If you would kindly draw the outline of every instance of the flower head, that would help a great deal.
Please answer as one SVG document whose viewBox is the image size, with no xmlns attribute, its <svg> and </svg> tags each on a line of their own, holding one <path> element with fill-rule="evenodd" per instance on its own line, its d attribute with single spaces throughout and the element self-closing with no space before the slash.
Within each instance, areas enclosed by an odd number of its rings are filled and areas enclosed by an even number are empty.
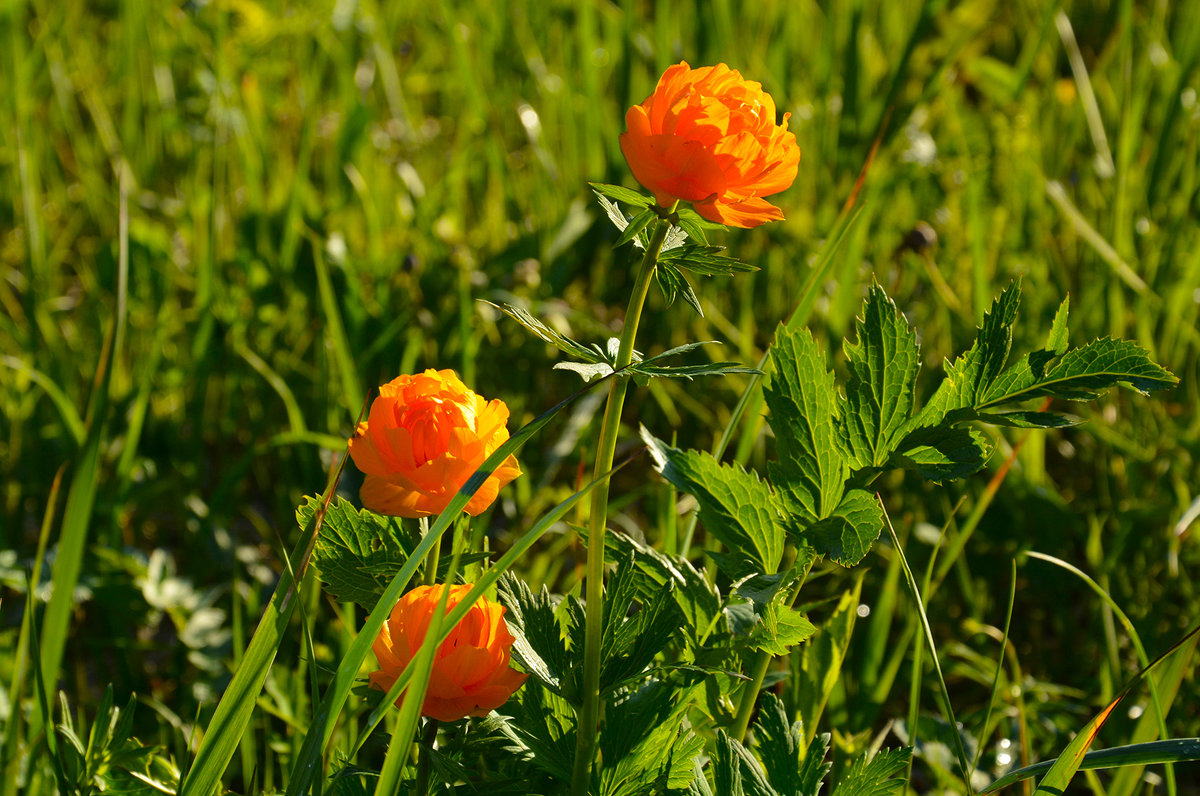
<svg viewBox="0 0 1200 796">
<path fill-rule="evenodd" d="M 653 93 L 642 104 L 631 107 L 626 115 L 627 132 L 620 136 L 620 146 L 637 181 L 653 192 L 659 205 L 669 207 L 677 200 L 691 202 L 701 216 L 718 223 L 747 228 L 783 218 L 782 211 L 761 198 L 787 189 L 796 178 L 800 153 L 794 134 L 787 130 L 788 113 L 783 115 L 782 125 L 776 125 L 776 106 L 771 96 L 762 90 L 761 84 L 743 79 L 740 73 L 723 64 L 693 69 L 684 61 L 666 70 Z"/>
<path fill-rule="evenodd" d="M 419 517 L 441 512 L 475 470 L 510 437 L 506 427 L 509 414 L 507 406 L 497 398 L 489 402 L 466 387 L 451 370 L 429 370 L 419 375 L 403 375 L 382 386 L 371 406 L 367 421 L 359 424 L 350 444 L 350 453 L 356 465 L 366 476 L 360 493 L 364 506 L 379 513 L 409 517 Z M 477 515 L 493 503 L 500 488 L 521 474 L 514 456 L 509 456 L 487 479 L 464 508 L 469 514 Z"/>
<path fill-rule="evenodd" d="M 421 714 L 443 721 L 453 721 L 468 716 L 484 716 L 507 701 L 529 676 L 510 668 L 510 650 L 514 640 L 504 620 L 505 607 L 480 597 L 437 650 Z M 418 586 L 402 597 L 381 629 L 373 647 L 381 668 L 369 676 L 370 685 L 381 690 L 388 690 L 420 648 L 445 586 Z M 469 594 L 470 585 L 450 586 L 446 609 L 450 611 Z"/>
</svg>

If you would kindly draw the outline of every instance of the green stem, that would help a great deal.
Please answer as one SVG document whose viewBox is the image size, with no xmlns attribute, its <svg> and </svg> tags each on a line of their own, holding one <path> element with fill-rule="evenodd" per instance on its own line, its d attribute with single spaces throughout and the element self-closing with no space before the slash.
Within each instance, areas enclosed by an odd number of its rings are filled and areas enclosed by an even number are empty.
<svg viewBox="0 0 1200 796">
<path fill-rule="evenodd" d="M 603 624 L 603 567 L 609 484 L 606 480 L 592 491 L 586 571 L 586 607 L 583 702 L 578 715 L 577 744 L 572 779 L 572 796 L 586 796 L 599 728 L 601 651 Z M 657 263 L 658 256 L 671 224 L 661 219 L 657 224 L 640 266 L 624 320 L 615 367 L 618 371 L 631 363 L 640 318 Z M 603 419 L 594 470 L 595 475 L 603 475 L 612 468 L 623 405 L 629 379 L 628 375 L 617 375 L 612 382 Z"/>
<path fill-rule="evenodd" d="M 421 742 L 418 746 L 417 777 L 414 792 L 415 796 L 426 796 L 429 792 L 429 786 L 431 770 L 431 756 L 430 751 L 436 739 L 439 723 L 436 719 L 427 718 L 422 735 Z"/>
<path fill-rule="evenodd" d="M 428 553 L 424 562 L 424 579 L 425 585 L 432 586 L 436 584 L 440 553 L 440 540 L 439 543 L 434 545 Z M 428 517 L 420 517 L 419 522 L 422 539 L 429 534 L 430 526 Z"/>
</svg>

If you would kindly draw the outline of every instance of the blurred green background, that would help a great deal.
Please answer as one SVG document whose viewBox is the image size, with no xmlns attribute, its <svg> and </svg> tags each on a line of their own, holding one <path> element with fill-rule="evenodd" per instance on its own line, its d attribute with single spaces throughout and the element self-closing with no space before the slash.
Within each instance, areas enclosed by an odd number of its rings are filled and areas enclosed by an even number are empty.
<svg viewBox="0 0 1200 796">
<path fill-rule="evenodd" d="M 0 650 L 16 638 L 24 587 L 57 470 L 78 468 L 88 428 L 103 423 L 66 687 L 80 698 L 109 681 L 147 696 L 177 725 L 163 740 L 180 751 L 183 731 L 222 684 L 296 529 L 291 518 L 302 494 L 319 492 L 371 388 L 403 372 L 452 366 L 481 394 L 508 402 L 515 428 L 579 387 L 576 375 L 550 369 L 558 354 L 478 300 L 518 302 L 579 340 L 601 341 L 618 330 L 632 269 L 586 182 L 632 183 L 618 146 L 625 108 L 643 99 L 669 64 L 726 62 L 765 86 L 790 118 L 803 154 L 795 186 L 777 198 L 788 220 L 719 241 L 762 271 L 695 284 L 706 317 L 652 297 L 639 339 L 647 353 L 696 339 L 721 341 L 707 355 L 754 364 L 797 300 L 816 256 L 878 142 L 858 198 L 863 208 L 820 291 L 810 327 L 836 355 L 872 278 L 885 287 L 921 334 L 926 386 L 938 378 L 942 359 L 964 348 L 991 297 L 1016 277 L 1024 284 L 1016 351 L 1039 346 L 1060 301 L 1070 294 L 1073 343 L 1112 334 L 1137 340 L 1183 380 L 1176 390 L 1147 399 L 1125 391 L 1096 404 L 1065 407 L 1091 422 L 1059 432 L 997 431 L 990 471 L 944 489 L 899 476 L 879 485 L 914 565 L 923 566 L 939 529 L 986 507 L 974 536 L 929 607 L 962 718 L 986 701 L 1015 553 L 1035 548 L 1086 569 L 1132 618 L 1152 658 L 1196 622 L 1197 536 L 1189 524 L 1200 504 L 1200 384 L 1199 2 L 1176 2 L 692 2 L 195 2 L 9 0 L 0 7 L 0 567 L 6 587 Z M 1087 586 L 1038 561 L 1022 561 L 1012 637 L 1027 705 L 1012 697 L 1008 728 L 1027 730 L 1045 757 L 1138 667 L 1126 634 Z M 814 601 L 862 575 L 869 616 L 828 723 L 850 735 L 907 714 L 906 687 L 893 687 L 882 650 L 912 642 L 905 616 L 893 616 L 895 560 L 884 544 L 858 571 L 834 573 L 812 585 Z M 595 403 L 586 402 L 525 450 L 521 478 L 490 515 L 497 543 L 573 489 L 595 434 Z M 654 386 L 633 395 L 625 417 L 688 445 L 710 448 L 746 383 L 737 378 Z M 617 486 L 616 526 L 656 536 L 651 521 L 670 512 L 667 491 L 637 463 Z M 564 591 L 574 585 L 577 552 L 564 534 L 528 562 L 526 578 Z M 1200 735 L 1200 688 L 1190 674 L 1168 724 L 1176 735 Z M 729 455 L 760 464 L 772 443 L 750 416 Z M 94 393 L 107 334 L 115 335 L 107 406 Z M 318 653 L 332 656 L 348 630 L 332 626 Z M 274 722 L 300 709 L 276 693 Z M 354 496 L 357 476 L 348 470 L 341 491 Z"/>
</svg>

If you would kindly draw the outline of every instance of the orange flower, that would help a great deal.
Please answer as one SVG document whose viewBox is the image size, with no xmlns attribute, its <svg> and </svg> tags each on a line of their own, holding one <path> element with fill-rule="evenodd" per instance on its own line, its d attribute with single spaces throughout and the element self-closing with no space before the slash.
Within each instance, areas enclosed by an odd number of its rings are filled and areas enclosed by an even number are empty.
<svg viewBox="0 0 1200 796">
<path fill-rule="evenodd" d="M 677 200 L 690 201 L 701 216 L 714 222 L 739 227 L 754 227 L 766 222 L 783 219 L 782 211 L 761 198 L 787 189 L 796 178 L 800 153 L 794 134 L 787 130 L 788 113 L 783 114 L 783 124 L 776 126 L 776 104 L 757 82 L 748 81 L 724 64 L 693 69 L 684 61 L 666 70 L 652 95 L 626 113 L 627 132 L 620 136 L 621 149 L 636 179 L 654 194 L 659 205 L 668 208 Z"/>
<path fill-rule="evenodd" d="M 417 518 L 441 512 L 475 470 L 510 437 L 506 427 L 509 414 L 507 406 L 498 399 L 489 402 L 466 387 L 452 370 L 429 370 L 420 375 L 402 376 L 380 387 L 380 394 L 372 404 L 367 421 L 359 424 L 354 437 L 350 441 L 350 453 L 356 465 L 366 475 L 360 494 L 364 506 L 379 513 Z M 514 456 L 509 456 L 488 478 L 464 508 L 468 514 L 478 515 L 494 502 L 500 488 L 521 474 Z"/>
<path fill-rule="evenodd" d="M 426 696 L 422 706 L 422 714 L 441 721 L 454 721 L 467 716 L 484 716 L 507 701 L 528 676 L 509 667 L 510 650 L 514 640 L 504 620 L 505 607 L 480 597 L 436 651 Z M 445 586 L 440 584 L 433 586 L 419 586 L 401 597 L 372 646 L 382 668 L 369 676 L 370 686 L 387 691 L 420 648 Z M 471 587 L 467 585 L 451 586 L 446 608 L 447 613 L 466 597 Z"/>
</svg>

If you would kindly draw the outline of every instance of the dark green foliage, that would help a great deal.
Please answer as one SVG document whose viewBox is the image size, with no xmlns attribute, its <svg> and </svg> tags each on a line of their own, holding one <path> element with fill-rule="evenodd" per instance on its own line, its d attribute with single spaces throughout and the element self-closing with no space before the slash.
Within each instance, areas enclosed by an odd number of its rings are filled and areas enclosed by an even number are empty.
<svg viewBox="0 0 1200 796">
<path fill-rule="evenodd" d="M 657 468 L 664 478 L 681 490 L 697 496 L 700 506 L 700 518 L 707 528 L 729 551 L 754 564 L 756 572 L 774 573 L 779 565 L 783 550 L 785 532 L 782 518 L 774 508 L 769 485 L 739 466 L 720 464 L 707 453 L 679 450 L 663 443 L 643 430 L 643 438 L 649 447 Z"/>
</svg>

